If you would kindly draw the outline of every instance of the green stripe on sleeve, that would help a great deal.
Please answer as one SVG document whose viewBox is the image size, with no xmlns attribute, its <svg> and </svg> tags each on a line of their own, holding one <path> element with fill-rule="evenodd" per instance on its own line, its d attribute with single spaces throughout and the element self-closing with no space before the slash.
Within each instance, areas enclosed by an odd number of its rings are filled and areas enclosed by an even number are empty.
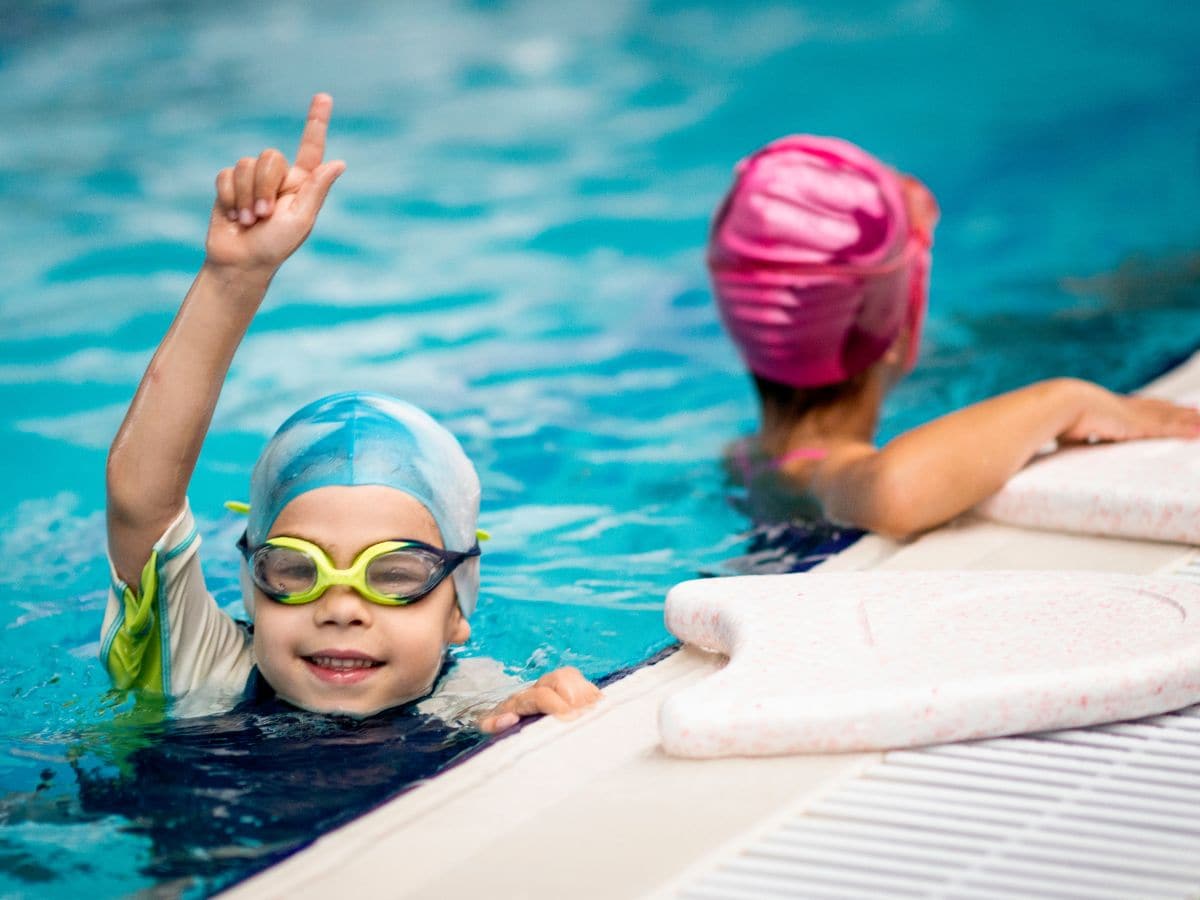
<svg viewBox="0 0 1200 900">
<path fill-rule="evenodd" d="M 138 592 L 126 585 L 122 594 L 123 618 L 109 645 L 104 662 L 115 687 L 119 689 L 132 689 L 154 694 L 169 694 L 169 688 L 165 680 L 163 650 L 166 629 L 165 608 L 159 597 L 158 551 L 154 550 L 143 569 Z"/>
</svg>

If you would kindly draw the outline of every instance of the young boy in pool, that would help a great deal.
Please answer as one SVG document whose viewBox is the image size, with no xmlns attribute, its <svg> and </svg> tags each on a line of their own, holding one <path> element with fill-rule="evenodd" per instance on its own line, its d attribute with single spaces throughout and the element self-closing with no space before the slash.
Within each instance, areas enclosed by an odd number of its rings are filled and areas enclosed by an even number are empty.
<svg viewBox="0 0 1200 900">
<path fill-rule="evenodd" d="M 946 522 L 995 492 L 1049 442 L 1121 441 L 1145 438 L 1200 436 L 1200 411 L 1156 399 L 1117 395 L 1093 383 L 1066 378 L 1043 381 L 956 411 L 876 447 L 874 441 L 882 399 L 916 362 L 926 304 L 931 242 L 939 210 L 930 192 L 915 178 L 897 173 L 856 146 L 837 139 L 800 135 L 777 140 L 738 164 L 733 186 L 714 215 L 707 258 L 721 318 L 753 376 L 761 407 L 760 433 L 732 450 L 733 469 L 748 482 L 754 504 L 820 512 L 827 519 L 904 539 Z"/>
<path fill-rule="evenodd" d="M 310 711 L 365 716 L 430 695 L 445 665 L 447 645 L 467 641 L 479 583 L 479 546 L 475 535 L 480 489 L 477 474 L 454 437 L 415 406 L 383 395 L 353 392 L 325 397 L 298 410 L 273 436 L 252 471 L 247 529 L 241 541 L 245 607 L 255 622 L 252 637 L 220 610 L 204 586 L 186 491 L 231 360 L 280 265 L 305 241 L 344 162 L 323 160 L 332 99 L 318 94 L 313 100 L 296 159 L 291 166 L 277 149 L 220 171 L 202 268 L 146 372 L 109 452 L 107 471 L 107 528 L 113 577 L 103 629 L 101 655 L 116 685 L 189 700 L 207 710 L 238 701 L 258 674 L 281 699 Z M 510 697 L 479 720 L 487 732 L 509 728 L 521 716 L 542 713 L 564 715 L 595 702 L 600 692 L 573 668 L 555 670 Z"/>
</svg>

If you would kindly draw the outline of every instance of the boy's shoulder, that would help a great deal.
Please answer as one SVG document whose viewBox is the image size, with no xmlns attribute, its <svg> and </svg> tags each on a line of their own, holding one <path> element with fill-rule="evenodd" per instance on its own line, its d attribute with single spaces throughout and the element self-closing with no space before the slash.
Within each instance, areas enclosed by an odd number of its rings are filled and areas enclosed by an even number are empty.
<svg viewBox="0 0 1200 900">
<path fill-rule="evenodd" d="M 436 685 L 432 693 L 416 704 L 416 711 L 450 721 L 467 721 L 499 704 L 524 685 L 522 679 L 508 673 L 499 661 L 489 657 L 460 657 L 455 660 Z"/>
</svg>

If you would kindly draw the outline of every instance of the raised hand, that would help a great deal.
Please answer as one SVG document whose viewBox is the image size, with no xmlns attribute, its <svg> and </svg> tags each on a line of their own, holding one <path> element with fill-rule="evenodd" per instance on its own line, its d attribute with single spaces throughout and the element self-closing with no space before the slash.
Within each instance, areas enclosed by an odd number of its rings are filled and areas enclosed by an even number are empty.
<svg viewBox="0 0 1200 900">
<path fill-rule="evenodd" d="M 257 157 L 243 157 L 235 166 L 220 170 L 216 180 L 216 199 L 212 211 L 206 243 L 207 262 L 213 266 L 274 272 L 307 238 L 332 184 L 346 167 L 342 161 L 323 162 L 325 143 L 332 107 L 332 97 L 322 93 L 313 97 L 295 161 L 292 166 L 278 149 L 266 149 Z"/>
</svg>

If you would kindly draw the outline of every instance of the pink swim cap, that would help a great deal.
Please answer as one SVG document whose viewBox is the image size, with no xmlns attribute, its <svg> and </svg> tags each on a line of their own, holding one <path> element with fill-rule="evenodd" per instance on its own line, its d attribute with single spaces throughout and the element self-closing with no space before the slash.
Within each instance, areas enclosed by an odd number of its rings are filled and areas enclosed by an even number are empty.
<svg viewBox="0 0 1200 900">
<path fill-rule="evenodd" d="M 752 373 L 803 389 L 845 381 L 877 362 L 907 324 L 913 336 L 907 365 L 914 365 L 926 302 L 932 228 L 938 215 L 932 195 L 915 179 L 899 174 L 853 144 L 837 139 L 798 134 L 775 141 L 738 164 L 735 183 L 716 214 L 710 237 L 708 260 L 721 317 Z"/>
</svg>

